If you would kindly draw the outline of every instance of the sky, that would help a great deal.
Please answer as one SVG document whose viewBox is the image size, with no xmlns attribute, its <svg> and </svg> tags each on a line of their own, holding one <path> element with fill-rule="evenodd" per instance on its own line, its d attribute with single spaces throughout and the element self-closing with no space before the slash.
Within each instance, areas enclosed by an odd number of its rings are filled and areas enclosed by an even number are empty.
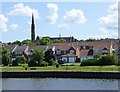
<svg viewBox="0 0 120 92">
<path fill-rule="evenodd" d="M 58 37 L 59 37 L 60 34 L 62 37 L 68 37 L 73 36 L 79 40 L 84 39 L 93 38 L 97 39 L 102 38 L 118 38 L 118 2 L 2 2 L 0 5 L 2 5 L 2 11 L 0 11 L 0 32 L 2 36 L 1 36 L 0 40 L 3 42 L 12 42 L 18 40 L 20 41 L 31 38 L 31 29 L 30 31 L 31 23 L 31 19 L 32 13 L 34 14 L 35 22 L 35 32 L 36 36 L 45 37 L 43 36 Z"/>
</svg>

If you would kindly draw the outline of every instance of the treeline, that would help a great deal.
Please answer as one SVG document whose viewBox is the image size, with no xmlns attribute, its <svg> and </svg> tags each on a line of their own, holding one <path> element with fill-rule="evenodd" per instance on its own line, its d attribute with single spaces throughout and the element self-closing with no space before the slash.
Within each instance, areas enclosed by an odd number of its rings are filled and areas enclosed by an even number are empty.
<svg viewBox="0 0 120 92">
<path fill-rule="evenodd" d="M 39 38 L 39 36 L 37 36 L 36 39 L 36 41 L 32 42 L 31 40 L 27 39 L 22 41 L 18 41 L 18 40 L 13 42 L 9 42 L 6 44 L 11 45 L 15 45 L 13 44 L 22 45 L 29 45 L 27 46 L 34 45 L 49 45 L 53 43 L 62 43 L 66 42 L 66 40 L 62 38 L 60 39 L 50 40 L 50 38 Z M 109 40 L 107 41 L 112 40 L 119 40 L 117 39 L 106 38 L 104 39 L 98 39 L 88 38 L 90 39 L 82 40 L 76 40 L 79 42 L 86 41 L 87 42 L 98 41 Z M 2 43 L 1 41 L 0 43 Z"/>
<path fill-rule="evenodd" d="M 9 42 L 6 44 L 11 45 L 15 45 L 13 44 L 22 45 L 29 45 L 27 46 L 34 45 L 50 45 L 52 43 L 62 43 L 66 42 L 66 40 L 61 38 L 62 39 L 51 40 L 48 38 L 43 38 L 39 39 L 35 40 L 37 41 L 32 42 L 31 40 L 27 39 L 22 41 L 18 41 L 18 40 L 13 42 Z"/>
</svg>

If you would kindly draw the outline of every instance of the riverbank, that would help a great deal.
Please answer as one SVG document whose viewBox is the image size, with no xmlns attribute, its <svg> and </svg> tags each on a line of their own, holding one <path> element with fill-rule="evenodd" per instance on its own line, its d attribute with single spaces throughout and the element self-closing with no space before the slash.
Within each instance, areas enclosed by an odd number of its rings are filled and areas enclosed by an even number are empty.
<svg viewBox="0 0 120 92">
<path fill-rule="evenodd" d="M 83 72 L 73 71 L 75 72 L 71 71 L 30 71 L 22 72 L 18 71 L 20 72 L 1 72 L 2 74 L 2 78 L 89 78 L 104 79 L 120 79 L 120 72 Z"/>
<path fill-rule="evenodd" d="M 104 72 L 102 71 L 107 72 L 118 72 L 120 70 L 119 66 L 112 65 L 106 66 L 77 66 L 73 65 L 75 66 L 68 65 L 64 66 L 59 66 L 57 69 L 56 66 L 52 66 L 40 67 L 30 67 L 23 65 L 25 66 L 20 65 L 22 66 L 1 66 L 0 69 L 2 72 L 17 72 L 22 71 L 20 72 L 31 71 L 71 71 L 86 72 Z"/>
</svg>

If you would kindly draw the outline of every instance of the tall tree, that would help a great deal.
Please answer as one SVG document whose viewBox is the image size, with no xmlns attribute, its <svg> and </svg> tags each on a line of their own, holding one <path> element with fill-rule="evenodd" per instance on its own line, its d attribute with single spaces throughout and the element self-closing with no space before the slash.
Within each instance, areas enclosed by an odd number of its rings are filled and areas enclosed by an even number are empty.
<svg viewBox="0 0 120 92">
<path fill-rule="evenodd" d="M 55 57 L 54 53 L 50 48 L 49 50 L 45 52 L 45 61 L 48 62 L 49 65 L 53 65 L 57 62 L 55 62 Z"/>
<path fill-rule="evenodd" d="M 3 47 L 0 47 L 0 52 L 2 56 L 1 55 L 2 59 L 2 63 L 5 67 L 6 66 L 9 64 L 10 54 L 8 50 Z"/>
<path fill-rule="evenodd" d="M 32 53 L 32 58 L 34 61 L 38 61 L 39 66 L 43 61 L 44 59 L 44 52 L 41 50 L 37 48 L 35 48 L 33 54 Z"/>
</svg>

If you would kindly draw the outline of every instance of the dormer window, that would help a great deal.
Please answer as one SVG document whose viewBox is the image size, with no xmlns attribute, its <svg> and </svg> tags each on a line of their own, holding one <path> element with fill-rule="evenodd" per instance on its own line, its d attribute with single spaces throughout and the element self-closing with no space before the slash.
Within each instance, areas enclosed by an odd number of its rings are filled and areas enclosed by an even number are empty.
<svg viewBox="0 0 120 92">
<path fill-rule="evenodd" d="M 103 54 L 108 54 L 108 48 L 106 47 L 104 47 L 102 51 Z"/>
</svg>

